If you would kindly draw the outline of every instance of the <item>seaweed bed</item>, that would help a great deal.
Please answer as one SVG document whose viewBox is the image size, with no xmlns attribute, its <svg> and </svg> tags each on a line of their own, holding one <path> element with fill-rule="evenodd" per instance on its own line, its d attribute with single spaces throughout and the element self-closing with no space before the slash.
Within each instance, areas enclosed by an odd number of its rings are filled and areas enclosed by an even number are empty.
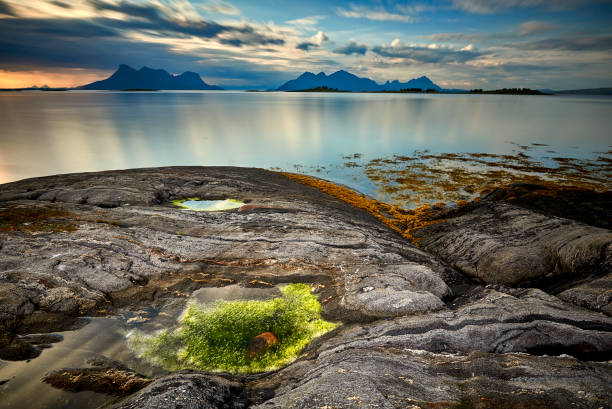
<svg viewBox="0 0 612 409">
<path fill-rule="evenodd" d="M 381 201 L 403 208 L 414 208 L 424 204 L 440 202 L 460 204 L 496 187 L 518 183 L 536 184 L 553 189 L 570 187 L 599 192 L 612 190 L 612 151 L 592 153 L 593 159 L 582 159 L 569 157 L 553 156 L 557 153 L 547 145 L 535 143 L 530 145 L 516 145 L 511 154 L 481 153 L 477 152 L 457 153 L 432 153 L 428 151 L 416 151 L 409 155 L 396 155 L 368 160 L 363 160 L 363 155 L 359 153 L 343 156 L 343 168 L 353 173 L 353 179 L 358 180 L 366 177 L 374 186 L 374 196 Z M 330 174 L 333 170 L 328 166 L 307 167 L 295 164 L 294 168 L 301 173 L 306 172 L 312 174 Z"/>
<path fill-rule="evenodd" d="M 171 370 L 183 369 L 187 368 L 192 369 L 249 373 L 260 372 L 277 369 L 296 359 L 303 348 L 315 338 L 335 328 L 337 324 L 323 320 L 320 315 L 322 309 L 317 297 L 306 284 L 292 284 L 281 288 L 282 297 L 266 300 L 232 301 L 218 301 L 212 308 L 195 303 L 190 304 L 180 323 L 180 327 L 175 330 L 163 330 L 154 335 L 147 335 L 141 332 L 135 332 L 128 337 L 129 346 L 142 357 Z M 255 337 L 266 332 L 272 332 L 279 340 L 278 344 L 253 357 L 246 352 L 249 342 Z"/>
<path fill-rule="evenodd" d="M 395 155 L 389 158 L 379 158 L 359 163 L 362 155 L 358 153 L 342 157 L 346 160 L 344 167 L 362 171 L 376 187 L 376 198 L 318 178 L 295 173 L 281 172 L 286 178 L 314 187 L 367 212 L 418 246 L 418 239 L 411 233 L 416 229 L 442 221 L 449 211 L 455 212 L 471 202 L 476 202 L 498 190 L 504 190 L 504 197 L 498 199 L 507 201 L 528 200 L 542 196 L 554 198 L 562 191 L 565 197 L 569 194 L 587 195 L 610 191 L 612 187 L 612 151 L 602 152 L 593 160 L 561 157 L 550 157 L 548 165 L 528 154 L 530 150 L 546 146 L 541 144 L 519 145 L 513 156 L 487 153 L 449 153 L 433 154 L 426 151 L 418 151 L 411 155 Z M 320 173 L 325 167 L 310 169 Z M 530 189 L 529 185 L 537 185 L 539 189 Z"/>
</svg>

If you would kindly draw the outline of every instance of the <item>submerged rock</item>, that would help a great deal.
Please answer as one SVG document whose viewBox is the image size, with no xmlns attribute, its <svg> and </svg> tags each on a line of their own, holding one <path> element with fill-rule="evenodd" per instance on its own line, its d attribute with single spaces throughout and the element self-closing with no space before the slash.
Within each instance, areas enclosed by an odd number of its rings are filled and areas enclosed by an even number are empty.
<svg viewBox="0 0 612 409">
<path fill-rule="evenodd" d="M 256 336 L 250 341 L 247 347 L 247 355 L 251 358 L 257 357 L 257 356 L 266 351 L 272 347 L 278 344 L 278 340 L 275 335 L 271 332 L 267 331 Z"/>
<path fill-rule="evenodd" d="M 30 343 L 17 338 L 15 338 L 0 347 L 0 359 L 10 361 L 18 361 L 31 359 L 36 357 L 40 355 L 41 351 L 38 347 L 33 345 Z"/>
<path fill-rule="evenodd" d="M 43 377 L 42 381 L 51 385 L 57 388 L 73 392 L 90 391 L 119 396 L 127 396 L 133 394 L 153 381 L 132 371 L 114 368 L 75 368 L 73 369 L 63 369 L 51 372 Z"/>
</svg>

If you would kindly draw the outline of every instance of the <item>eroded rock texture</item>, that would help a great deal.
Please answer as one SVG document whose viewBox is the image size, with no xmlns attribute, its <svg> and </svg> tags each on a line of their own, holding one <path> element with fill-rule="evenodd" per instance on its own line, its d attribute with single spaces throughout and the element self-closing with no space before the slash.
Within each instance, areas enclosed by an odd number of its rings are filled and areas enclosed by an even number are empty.
<svg viewBox="0 0 612 409">
<path fill-rule="evenodd" d="M 322 302 L 325 317 L 345 324 L 313 342 L 298 360 L 277 372 L 248 376 L 180 372 L 158 378 L 117 404 L 118 408 L 245 408 L 607 408 L 612 400 L 612 321 L 610 315 L 612 237 L 605 219 L 609 211 L 598 195 L 588 196 L 597 216 L 571 220 L 571 206 L 581 206 L 580 192 L 572 191 L 568 200 L 550 194 L 537 202 L 501 192 L 446 215 L 442 221 L 413 232 L 422 247 L 416 247 L 368 215 L 315 189 L 292 182 L 278 174 L 258 169 L 181 167 L 67 175 L 21 181 L 0 186 L 0 350 L 15 358 L 15 350 L 38 354 L 38 345 L 24 334 L 79 328 L 83 315 L 112 314 L 117 307 L 136 309 L 151 305 L 159 307 L 182 300 L 199 288 L 236 284 L 259 287 L 288 282 L 309 282 Z M 211 199 L 237 198 L 248 203 L 242 209 L 210 213 L 177 209 L 170 201 L 188 197 Z M 88 370 L 87 375 L 109 375 L 133 376 L 133 370 L 112 367 Z M 541 208 L 554 205 L 554 216 Z"/>
<path fill-rule="evenodd" d="M 416 231 L 414 235 L 420 239 L 422 247 L 431 253 L 436 255 L 465 274 L 487 283 L 514 285 L 556 276 L 578 275 L 596 272 L 598 274 L 612 271 L 612 234 L 609 230 L 584 224 L 567 219 L 549 216 L 511 204 L 500 202 L 485 202 L 468 213 L 439 222 Z M 568 277 L 559 277 L 560 281 Z"/>
<path fill-rule="evenodd" d="M 138 409 L 142 408 L 159 409 L 178 409 L 191 408 L 214 409 L 242 409 L 247 407 L 246 400 L 242 393 L 242 387 L 238 384 L 219 378 L 190 373 L 178 373 L 162 377 L 120 403 L 111 408 L 116 409 Z"/>
</svg>

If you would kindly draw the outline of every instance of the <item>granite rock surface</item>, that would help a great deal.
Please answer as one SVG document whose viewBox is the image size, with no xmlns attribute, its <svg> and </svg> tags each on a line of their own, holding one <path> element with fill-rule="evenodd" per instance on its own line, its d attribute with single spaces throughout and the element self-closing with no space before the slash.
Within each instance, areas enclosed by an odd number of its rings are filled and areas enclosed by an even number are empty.
<svg viewBox="0 0 612 409">
<path fill-rule="evenodd" d="M 581 198 L 575 191 L 569 200 L 548 197 L 540 203 L 556 205 L 554 215 L 547 214 L 530 201 L 509 203 L 501 192 L 415 232 L 421 247 L 416 247 L 366 213 L 310 187 L 289 180 L 279 174 L 261 169 L 177 167 L 52 176 L 0 185 L 0 351 L 17 360 L 16 351 L 38 354 L 35 334 L 78 328 L 86 323 L 81 316 L 112 315 L 119 309 L 136 311 L 148 307 L 175 307 L 201 288 L 233 285 L 258 288 L 293 282 L 310 283 L 322 304 L 324 317 L 344 324 L 310 344 L 297 361 L 275 372 L 250 376 L 180 372 L 158 377 L 114 406 L 118 408 L 411 408 L 606 408 L 612 400 L 612 319 L 610 315 L 612 236 L 604 220 L 608 210 L 597 202 L 597 217 L 571 220 L 572 206 L 579 207 Z M 233 198 L 247 203 L 242 208 L 230 211 L 197 212 L 176 208 L 171 201 L 193 197 L 211 200 Z M 131 374 L 130 368 L 119 368 L 121 374 Z"/>
</svg>

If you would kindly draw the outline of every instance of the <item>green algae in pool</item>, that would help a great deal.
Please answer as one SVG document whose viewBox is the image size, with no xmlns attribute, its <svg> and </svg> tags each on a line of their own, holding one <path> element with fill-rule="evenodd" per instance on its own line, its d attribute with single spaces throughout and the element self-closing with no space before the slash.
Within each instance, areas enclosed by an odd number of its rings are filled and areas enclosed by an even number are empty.
<svg viewBox="0 0 612 409">
<path fill-rule="evenodd" d="M 187 369 L 249 373 L 261 372 L 277 369 L 296 359 L 303 348 L 315 338 L 335 328 L 338 324 L 326 321 L 321 318 L 321 305 L 307 284 L 292 284 L 281 288 L 282 297 L 266 300 L 217 301 L 211 308 L 195 303 L 189 305 L 176 330 L 163 330 L 151 336 L 136 330 L 128 339 L 128 345 L 141 357 L 170 370 Z M 249 358 L 246 352 L 249 341 L 259 334 L 269 331 L 276 335 L 280 343 L 254 358 Z"/>
<path fill-rule="evenodd" d="M 196 197 L 197 198 L 191 198 L 173 201 L 172 203 L 177 206 L 181 207 L 185 209 L 196 211 L 218 211 L 229 210 L 242 207 L 241 206 L 245 204 L 241 201 L 235 199 L 215 200 L 202 200 Z"/>
</svg>

